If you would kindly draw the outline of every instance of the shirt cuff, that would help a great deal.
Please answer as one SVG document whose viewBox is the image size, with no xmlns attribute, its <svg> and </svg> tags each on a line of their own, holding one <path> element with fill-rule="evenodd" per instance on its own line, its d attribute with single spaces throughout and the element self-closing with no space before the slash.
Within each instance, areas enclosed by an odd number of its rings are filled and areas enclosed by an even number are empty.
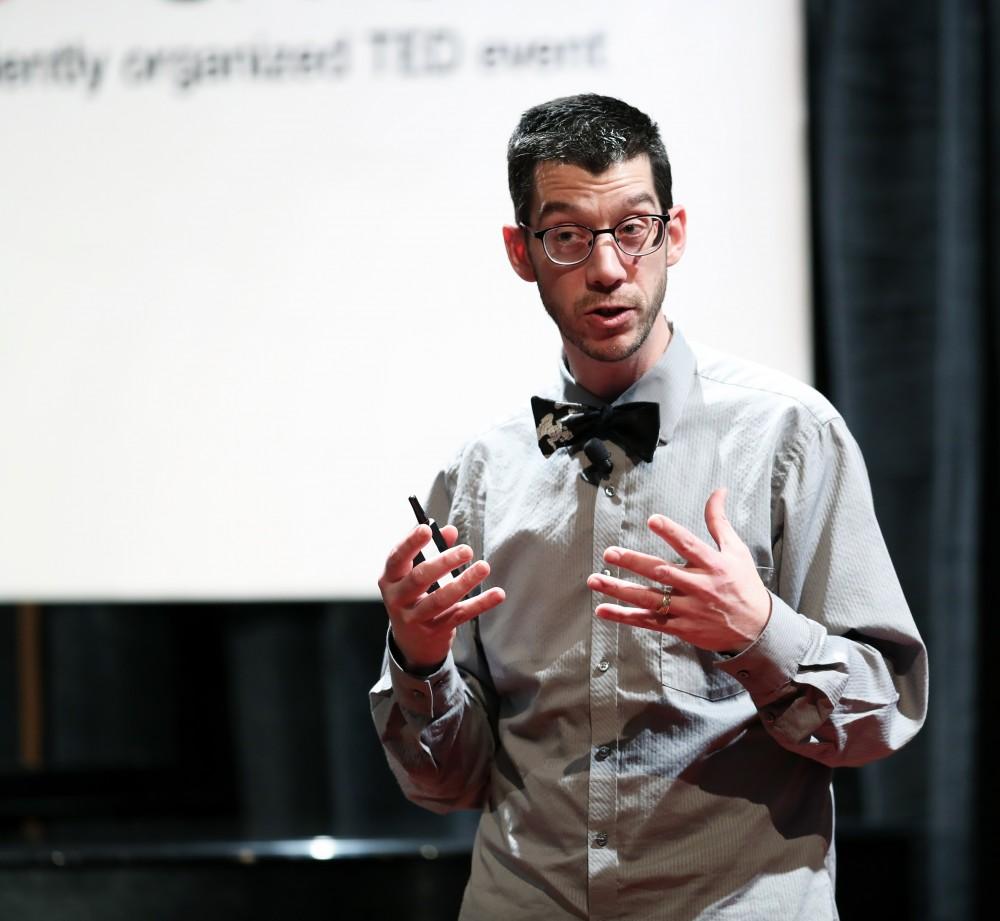
<svg viewBox="0 0 1000 921">
<path fill-rule="evenodd" d="M 405 670 L 398 660 L 395 644 L 389 631 L 387 638 L 388 669 L 393 691 L 400 706 L 413 713 L 432 719 L 446 712 L 461 693 L 462 680 L 450 651 L 442 664 L 429 675 L 416 675 Z"/>
<path fill-rule="evenodd" d="M 716 666 L 739 680 L 759 705 L 773 700 L 777 693 L 794 679 L 812 641 L 812 628 L 823 629 L 817 624 L 812 624 L 807 618 L 795 611 L 772 592 L 772 608 L 769 620 L 759 637 L 746 649 L 732 657 L 718 662 Z"/>
</svg>

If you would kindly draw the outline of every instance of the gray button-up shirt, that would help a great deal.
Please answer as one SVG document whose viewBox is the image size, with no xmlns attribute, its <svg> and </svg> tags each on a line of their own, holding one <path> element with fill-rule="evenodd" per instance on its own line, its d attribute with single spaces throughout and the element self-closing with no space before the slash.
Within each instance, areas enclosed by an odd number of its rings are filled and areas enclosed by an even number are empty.
<svg viewBox="0 0 1000 921">
<path fill-rule="evenodd" d="M 832 766 L 863 764 L 898 749 L 919 729 L 926 711 L 927 659 L 877 526 L 863 461 L 841 418 L 821 395 L 784 375 L 689 344 L 677 330 L 662 360 L 615 402 L 654 400 L 660 405 L 660 444 L 651 463 L 633 463 L 612 443 L 612 478 L 597 488 L 579 478 L 587 458 L 564 449 L 543 458 L 528 409 L 468 444 L 432 489 L 429 512 L 456 525 L 461 538 L 493 566 L 489 581 L 506 589 L 506 603 L 462 628 L 444 666 L 426 678 L 406 674 L 390 656 L 371 696 L 374 718 L 392 767 L 407 797 L 431 809 L 483 808 L 462 919 L 771 919 L 834 920 Z M 706 498 L 718 486 L 728 486 L 727 516 L 752 553 L 772 599 L 772 615 L 758 641 L 735 657 L 703 651 L 672 636 L 597 619 L 592 612 L 601 599 L 584 584 L 589 572 L 607 570 L 631 579 L 603 562 L 604 548 L 614 544 L 677 560 L 676 554 L 645 527 L 651 513 L 665 513 L 711 543 L 703 518 Z M 597 405 L 602 402 L 576 384 L 565 369 L 554 398 Z"/>
</svg>

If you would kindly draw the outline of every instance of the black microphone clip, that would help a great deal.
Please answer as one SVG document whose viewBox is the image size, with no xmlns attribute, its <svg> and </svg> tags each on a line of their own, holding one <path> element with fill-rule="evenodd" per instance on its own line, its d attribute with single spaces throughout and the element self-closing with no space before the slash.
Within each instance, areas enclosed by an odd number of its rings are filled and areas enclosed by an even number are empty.
<svg viewBox="0 0 1000 921">
<path fill-rule="evenodd" d="M 595 486 L 605 479 L 609 478 L 613 468 L 613 462 L 607 447 L 598 437 L 593 437 L 584 444 L 583 450 L 591 465 L 580 472 L 582 479 Z"/>
</svg>

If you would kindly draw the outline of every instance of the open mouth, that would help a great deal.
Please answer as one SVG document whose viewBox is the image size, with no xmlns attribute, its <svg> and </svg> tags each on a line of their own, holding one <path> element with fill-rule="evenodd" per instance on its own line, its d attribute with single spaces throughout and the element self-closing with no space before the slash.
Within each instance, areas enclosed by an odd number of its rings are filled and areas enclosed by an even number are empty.
<svg viewBox="0 0 1000 921">
<path fill-rule="evenodd" d="M 605 318 L 611 318 L 616 317 L 627 311 L 630 308 L 624 307 L 609 307 L 605 308 L 599 308 L 592 313 Z"/>
</svg>

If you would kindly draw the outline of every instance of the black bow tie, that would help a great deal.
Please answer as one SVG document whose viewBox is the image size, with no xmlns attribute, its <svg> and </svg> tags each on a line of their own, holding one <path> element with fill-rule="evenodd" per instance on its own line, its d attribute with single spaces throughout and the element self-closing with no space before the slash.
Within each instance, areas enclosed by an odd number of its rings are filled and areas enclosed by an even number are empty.
<svg viewBox="0 0 1000 921">
<path fill-rule="evenodd" d="M 652 402 L 638 402 L 600 408 L 575 403 L 557 402 L 533 396 L 531 402 L 535 420 L 539 448 L 547 458 L 559 447 L 568 446 L 575 451 L 593 437 L 616 442 L 630 455 L 651 463 L 659 438 L 659 405 Z"/>
</svg>

